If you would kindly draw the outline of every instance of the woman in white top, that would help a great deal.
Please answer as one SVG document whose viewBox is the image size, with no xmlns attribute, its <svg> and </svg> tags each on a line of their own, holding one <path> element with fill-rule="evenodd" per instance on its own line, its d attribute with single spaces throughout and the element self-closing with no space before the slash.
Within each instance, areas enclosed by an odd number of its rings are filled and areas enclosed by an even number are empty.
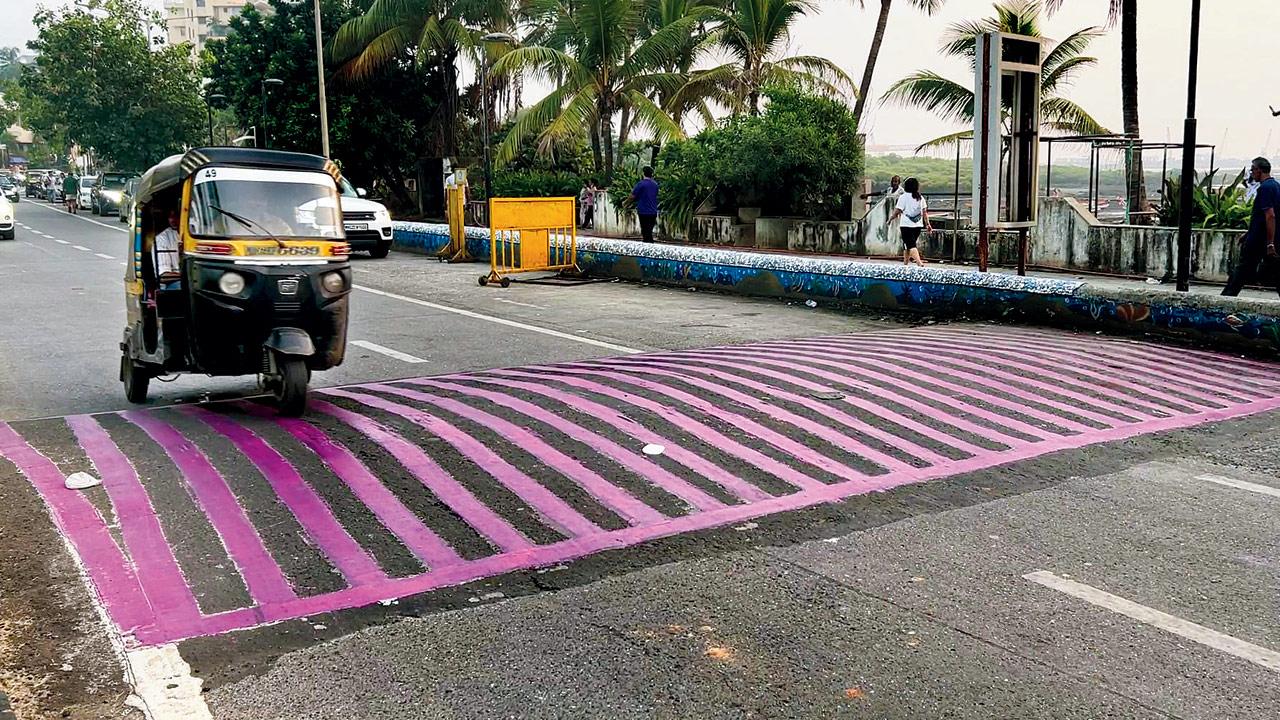
<svg viewBox="0 0 1280 720">
<path fill-rule="evenodd" d="M 920 192 L 919 181 L 912 176 L 903 183 L 903 192 L 898 198 L 895 209 L 888 219 L 889 224 L 901 217 L 900 230 L 904 245 L 904 264 L 908 265 L 914 262 L 922 267 L 926 264 L 921 255 L 917 245 L 922 230 L 932 232 L 932 227 L 928 217 L 927 202 Z"/>
</svg>

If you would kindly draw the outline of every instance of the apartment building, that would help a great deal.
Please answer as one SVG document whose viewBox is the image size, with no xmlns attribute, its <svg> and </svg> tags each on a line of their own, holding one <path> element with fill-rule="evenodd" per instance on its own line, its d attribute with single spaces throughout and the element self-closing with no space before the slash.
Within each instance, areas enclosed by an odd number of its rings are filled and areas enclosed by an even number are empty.
<svg viewBox="0 0 1280 720">
<path fill-rule="evenodd" d="M 264 0 L 178 0 L 165 0 L 164 5 L 168 40 L 169 44 L 190 43 L 198 53 L 207 42 L 225 37 L 229 29 L 230 20 L 240 14 L 249 3 L 263 13 L 270 12 L 270 5 Z"/>
</svg>

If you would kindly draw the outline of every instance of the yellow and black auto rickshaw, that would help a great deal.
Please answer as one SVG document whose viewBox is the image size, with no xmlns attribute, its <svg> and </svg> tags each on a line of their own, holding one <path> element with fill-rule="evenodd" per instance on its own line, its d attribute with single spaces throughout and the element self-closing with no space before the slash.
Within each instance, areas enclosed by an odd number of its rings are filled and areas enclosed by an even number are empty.
<svg viewBox="0 0 1280 720">
<path fill-rule="evenodd" d="M 351 279 L 338 190 L 339 172 L 332 162 L 317 156 L 267 150 L 222 147 L 197 149 L 166 159 L 145 173 L 139 182 L 131 227 L 131 263 L 125 273 L 127 321 L 122 343 L 121 379 L 130 402 L 145 403 L 150 379 L 177 373 L 203 373 L 212 376 L 260 374 L 263 387 L 274 395 L 284 415 L 303 413 L 310 373 L 335 367 L 344 360 Z"/>
</svg>

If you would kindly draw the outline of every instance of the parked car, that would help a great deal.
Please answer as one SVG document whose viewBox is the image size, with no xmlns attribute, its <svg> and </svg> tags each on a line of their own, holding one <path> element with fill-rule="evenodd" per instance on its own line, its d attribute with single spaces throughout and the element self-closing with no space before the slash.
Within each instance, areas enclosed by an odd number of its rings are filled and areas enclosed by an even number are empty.
<svg viewBox="0 0 1280 720">
<path fill-rule="evenodd" d="M 387 208 L 380 203 L 366 199 L 366 192 L 363 188 L 357 189 L 344 178 L 341 182 L 341 201 L 345 234 L 352 251 L 368 251 L 373 258 L 386 258 L 393 243 L 393 231 L 391 219 Z"/>
<path fill-rule="evenodd" d="M 91 191 L 91 209 L 93 214 L 102 216 L 119 213 L 124 185 L 130 178 L 135 177 L 135 173 L 113 172 L 105 172 L 98 175 Z"/>
<path fill-rule="evenodd" d="M 0 177 L 0 193 L 12 203 L 19 203 L 21 194 L 15 181 L 10 176 Z"/>
<path fill-rule="evenodd" d="M 0 197 L 0 239 L 11 240 L 15 239 L 15 210 L 13 204 L 9 201 L 7 197 Z"/>
<path fill-rule="evenodd" d="M 92 206 L 93 200 L 93 190 L 97 183 L 97 178 L 92 176 L 81 176 L 78 182 L 78 190 L 77 203 L 80 208 L 88 208 Z"/>
<path fill-rule="evenodd" d="M 125 223 L 131 221 L 136 205 L 136 193 L 140 178 L 135 176 L 130 178 L 126 181 L 121 193 L 121 198 L 118 209 L 118 214 L 120 222 Z"/>
</svg>

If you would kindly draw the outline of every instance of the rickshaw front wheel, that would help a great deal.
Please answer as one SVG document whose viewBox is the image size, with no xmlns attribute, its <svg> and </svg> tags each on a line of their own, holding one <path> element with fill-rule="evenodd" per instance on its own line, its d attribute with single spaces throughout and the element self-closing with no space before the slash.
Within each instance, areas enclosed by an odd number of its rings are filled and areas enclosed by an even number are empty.
<svg viewBox="0 0 1280 720">
<path fill-rule="evenodd" d="M 305 412 L 309 379 L 309 372 L 303 358 L 279 357 L 277 361 L 279 372 L 279 378 L 273 385 L 273 391 L 281 415 L 289 417 L 299 417 Z"/>
<path fill-rule="evenodd" d="M 136 404 L 142 404 L 146 403 L 151 374 L 145 368 L 133 363 L 129 356 L 123 356 L 122 361 L 121 377 L 124 383 L 126 399 L 130 402 Z"/>
</svg>

